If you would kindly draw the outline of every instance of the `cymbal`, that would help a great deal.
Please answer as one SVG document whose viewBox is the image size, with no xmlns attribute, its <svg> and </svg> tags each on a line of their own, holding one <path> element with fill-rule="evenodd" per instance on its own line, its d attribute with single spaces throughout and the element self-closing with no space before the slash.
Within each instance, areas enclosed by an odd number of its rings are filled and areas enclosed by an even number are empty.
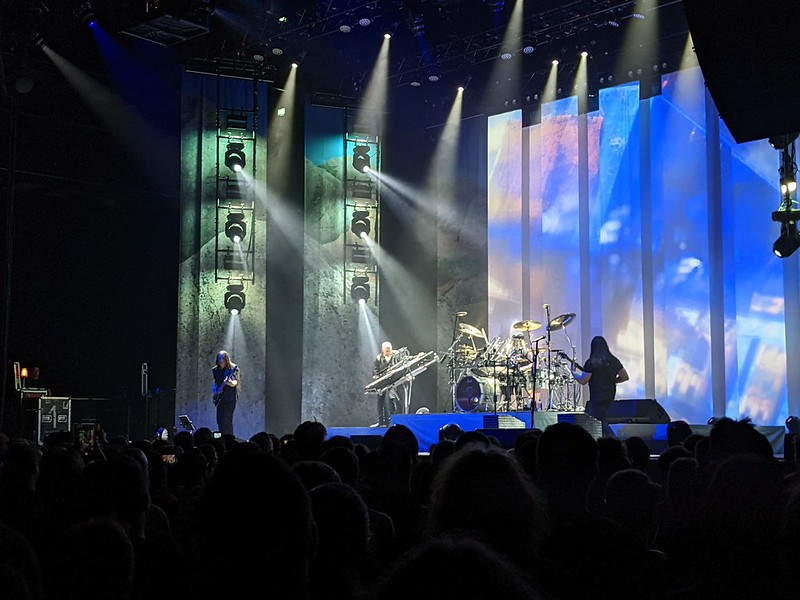
<svg viewBox="0 0 800 600">
<path fill-rule="evenodd" d="M 529 320 L 518 322 L 513 324 L 513 329 L 519 331 L 533 331 L 538 329 L 542 327 L 542 323 L 537 321 Z"/>
<path fill-rule="evenodd" d="M 460 332 L 473 337 L 483 337 L 482 332 L 477 328 L 469 324 L 465 323 L 461 323 L 457 326 Z"/>
<path fill-rule="evenodd" d="M 576 315 L 575 313 L 564 313 L 551 320 L 548 326 L 549 331 L 554 331 L 562 329 L 566 327 L 575 319 Z"/>
<path fill-rule="evenodd" d="M 472 354 L 477 353 L 477 351 L 473 346 L 467 345 L 461 345 L 456 348 L 456 352 L 461 353 L 465 353 Z"/>
</svg>

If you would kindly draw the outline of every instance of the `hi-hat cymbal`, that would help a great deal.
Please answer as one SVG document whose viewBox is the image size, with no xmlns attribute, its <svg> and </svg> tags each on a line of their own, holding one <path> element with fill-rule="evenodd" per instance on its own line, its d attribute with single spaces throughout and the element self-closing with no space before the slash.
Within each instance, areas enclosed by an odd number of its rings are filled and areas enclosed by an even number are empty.
<svg viewBox="0 0 800 600">
<path fill-rule="evenodd" d="M 529 320 L 518 322 L 513 324 L 513 329 L 519 331 L 533 331 L 538 329 L 542 327 L 542 323 L 537 321 Z"/>
<path fill-rule="evenodd" d="M 457 326 L 460 332 L 473 337 L 483 337 L 482 332 L 477 328 L 469 324 L 465 323 L 461 323 Z"/>
<path fill-rule="evenodd" d="M 575 319 L 576 315 L 575 313 L 564 313 L 551 320 L 548 326 L 549 331 L 554 331 L 562 329 L 566 327 Z"/>
</svg>

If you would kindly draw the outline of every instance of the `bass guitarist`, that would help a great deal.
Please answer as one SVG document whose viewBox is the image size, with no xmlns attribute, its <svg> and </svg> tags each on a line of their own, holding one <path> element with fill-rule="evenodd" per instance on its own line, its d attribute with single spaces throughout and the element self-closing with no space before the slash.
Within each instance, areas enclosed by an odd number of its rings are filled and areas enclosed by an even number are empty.
<svg viewBox="0 0 800 600">
<path fill-rule="evenodd" d="M 212 369 L 212 373 L 214 382 L 212 388 L 212 398 L 216 408 L 218 429 L 221 434 L 233 434 L 233 416 L 238 398 L 239 382 L 240 375 L 238 365 L 232 362 L 228 352 L 224 350 L 220 350 L 216 358 L 216 366 Z"/>
</svg>

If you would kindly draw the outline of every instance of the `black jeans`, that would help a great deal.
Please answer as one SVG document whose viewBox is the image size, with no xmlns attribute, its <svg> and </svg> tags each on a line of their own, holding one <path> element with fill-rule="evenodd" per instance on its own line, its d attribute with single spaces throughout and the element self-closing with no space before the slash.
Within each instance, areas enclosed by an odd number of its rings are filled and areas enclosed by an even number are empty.
<svg viewBox="0 0 800 600">
<path fill-rule="evenodd" d="M 236 400 L 228 401 L 223 400 L 218 403 L 217 407 L 217 418 L 218 430 L 223 434 L 229 434 L 233 435 L 233 416 L 236 405 Z"/>
<path fill-rule="evenodd" d="M 396 399 L 388 393 L 378 395 L 377 399 L 378 421 L 379 426 L 389 426 L 391 415 L 396 412 Z"/>
</svg>

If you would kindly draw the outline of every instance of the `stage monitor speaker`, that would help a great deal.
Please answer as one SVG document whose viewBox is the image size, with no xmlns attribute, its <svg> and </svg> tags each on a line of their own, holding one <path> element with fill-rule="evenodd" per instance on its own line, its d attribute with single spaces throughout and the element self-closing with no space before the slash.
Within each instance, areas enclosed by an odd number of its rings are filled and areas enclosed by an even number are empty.
<svg viewBox="0 0 800 600">
<path fill-rule="evenodd" d="M 721 117 L 737 142 L 741 143 L 800 131 L 800 79 L 797 75 L 797 66 L 800 62 L 800 45 L 797 38 L 800 31 L 800 4 L 795 0 L 775 0 L 768 2 L 748 0 L 684 0 L 684 6 L 695 51 L 707 86 Z"/>
<path fill-rule="evenodd" d="M 557 419 L 559 423 L 565 422 L 577 425 L 585 430 L 595 439 L 601 438 L 603 434 L 601 421 L 586 413 L 580 413 L 570 412 L 568 413 L 558 413 Z"/>
<path fill-rule="evenodd" d="M 669 416 L 663 407 L 654 399 L 625 399 L 616 401 L 611 403 L 606 414 L 606 422 L 610 424 L 626 423 L 645 424 L 667 424 L 671 421 Z"/>
</svg>

